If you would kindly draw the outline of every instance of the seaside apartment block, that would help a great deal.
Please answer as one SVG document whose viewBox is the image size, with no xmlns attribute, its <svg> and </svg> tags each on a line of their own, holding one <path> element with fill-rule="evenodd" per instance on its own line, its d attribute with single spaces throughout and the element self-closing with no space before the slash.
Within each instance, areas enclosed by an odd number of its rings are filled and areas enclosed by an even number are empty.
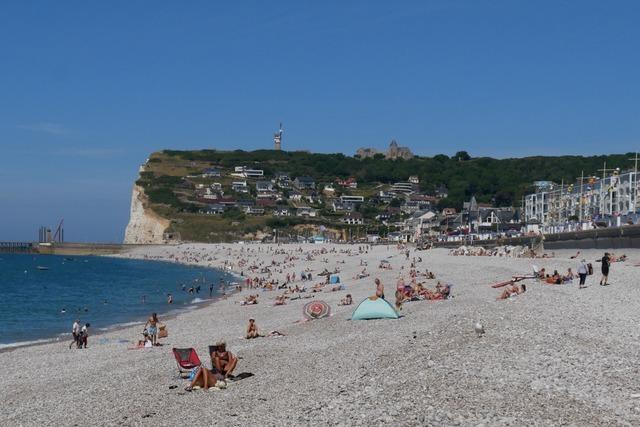
<svg viewBox="0 0 640 427">
<path fill-rule="evenodd" d="M 525 220 L 529 231 L 541 231 L 550 233 L 594 228 L 596 226 L 618 226 L 628 223 L 637 223 L 639 215 L 638 192 L 639 194 L 638 175 L 637 171 L 628 171 L 621 173 L 615 171 L 611 175 L 604 178 L 590 177 L 579 180 L 574 184 L 567 185 L 554 183 L 549 181 L 538 181 L 534 183 L 535 192 L 524 197 L 524 206 Z"/>
</svg>

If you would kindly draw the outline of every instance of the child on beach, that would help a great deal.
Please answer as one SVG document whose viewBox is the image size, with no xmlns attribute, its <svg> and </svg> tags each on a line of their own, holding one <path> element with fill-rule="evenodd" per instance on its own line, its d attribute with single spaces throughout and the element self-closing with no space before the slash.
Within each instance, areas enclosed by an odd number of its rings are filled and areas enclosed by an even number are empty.
<svg viewBox="0 0 640 427">
<path fill-rule="evenodd" d="M 246 334 L 246 339 L 251 339 L 261 337 L 258 330 L 257 323 L 256 325 L 255 319 L 251 318 L 250 317 L 249 322 Z"/>
<path fill-rule="evenodd" d="M 88 334 L 89 336 L 88 330 L 90 326 L 90 323 L 86 323 L 82 328 L 80 332 L 79 344 L 78 348 L 82 348 L 84 346 L 85 350 L 87 348 L 88 342 Z"/>
</svg>

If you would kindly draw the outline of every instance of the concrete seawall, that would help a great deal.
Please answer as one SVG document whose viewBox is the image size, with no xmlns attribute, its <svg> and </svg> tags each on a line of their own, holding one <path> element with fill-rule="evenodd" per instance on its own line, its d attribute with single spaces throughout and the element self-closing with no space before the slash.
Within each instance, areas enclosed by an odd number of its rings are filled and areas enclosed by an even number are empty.
<svg viewBox="0 0 640 427">
<path fill-rule="evenodd" d="M 0 241 L 0 252 L 27 253 L 33 253 L 55 255 L 112 255 L 126 252 L 134 248 L 142 246 L 163 246 L 161 245 L 147 245 L 125 244 L 82 243 L 56 243 L 48 245 L 41 245 L 37 243 L 24 243 L 19 246 L 12 242 L 5 242 L 4 246 Z"/>
<path fill-rule="evenodd" d="M 627 226 L 598 229 L 545 235 L 544 246 L 546 250 L 563 249 L 610 249 L 633 248 L 640 248 L 640 225 L 631 225 Z M 529 246 L 535 241 L 539 241 L 539 236 L 524 236 L 522 237 L 506 238 L 495 240 L 477 240 L 472 243 L 473 246 L 493 247 L 503 245 L 525 245 Z M 461 242 L 437 242 L 434 246 L 439 247 L 454 248 L 469 243 Z"/>
</svg>

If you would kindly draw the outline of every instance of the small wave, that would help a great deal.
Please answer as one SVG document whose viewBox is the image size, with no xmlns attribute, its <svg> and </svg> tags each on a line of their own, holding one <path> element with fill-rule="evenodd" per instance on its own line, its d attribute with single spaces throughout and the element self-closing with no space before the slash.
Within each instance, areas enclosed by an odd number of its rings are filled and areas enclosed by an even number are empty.
<svg viewBox="0 0 640 427">
<path fill-rule="evenodd" d="M 207 301 L 204 299 L 199 298 L 195 298 L 189 303 L 194 304 L 196 304 L 201 303 Z"/>
<path fill-rule="evenodd" d="M 0 344 L 0 350 L 1 350 L 26 346 L 37 344 L 59 341 L 59 339 L 37 339 L 39 340 L 26 341 Z"/>
</svg>

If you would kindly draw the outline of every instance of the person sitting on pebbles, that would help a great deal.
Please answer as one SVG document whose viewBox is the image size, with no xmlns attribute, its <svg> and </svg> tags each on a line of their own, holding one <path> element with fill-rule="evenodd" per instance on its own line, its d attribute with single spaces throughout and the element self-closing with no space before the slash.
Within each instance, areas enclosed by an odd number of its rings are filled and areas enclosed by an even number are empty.
<svg viewBox="0 0 640 427">
<path fill-rule="evenodd" d="M 232 373 L 236 366 L 238 359 L 231 352 L 226 349 L 226 343 L 221 341 L 216 344 L 216 349 L 211 355 L 213 369 L 209 370 L 203 366 L 199 368 L 195 376 L 189 385 L 184 390 L 191 391 L 197 388 L 208 389 L 215 386 L 218 381 L 223 381 L 228 378 L 232 378 Z"/>
<path fill-rule="evenodd" d="M 246 334 L 246 339 L 251 339 L 261 337 L 258 330 L 257 323 L 256 325 L 255 319 L 251 318 L 250 317 L 249 322 Z"/>
<path fill-rule="evenodd" d="M 351 305 L 352 303 L 352 298 L 351 294 L 347 294 L 340 302 L 338 305 Z"/>
</svg>

